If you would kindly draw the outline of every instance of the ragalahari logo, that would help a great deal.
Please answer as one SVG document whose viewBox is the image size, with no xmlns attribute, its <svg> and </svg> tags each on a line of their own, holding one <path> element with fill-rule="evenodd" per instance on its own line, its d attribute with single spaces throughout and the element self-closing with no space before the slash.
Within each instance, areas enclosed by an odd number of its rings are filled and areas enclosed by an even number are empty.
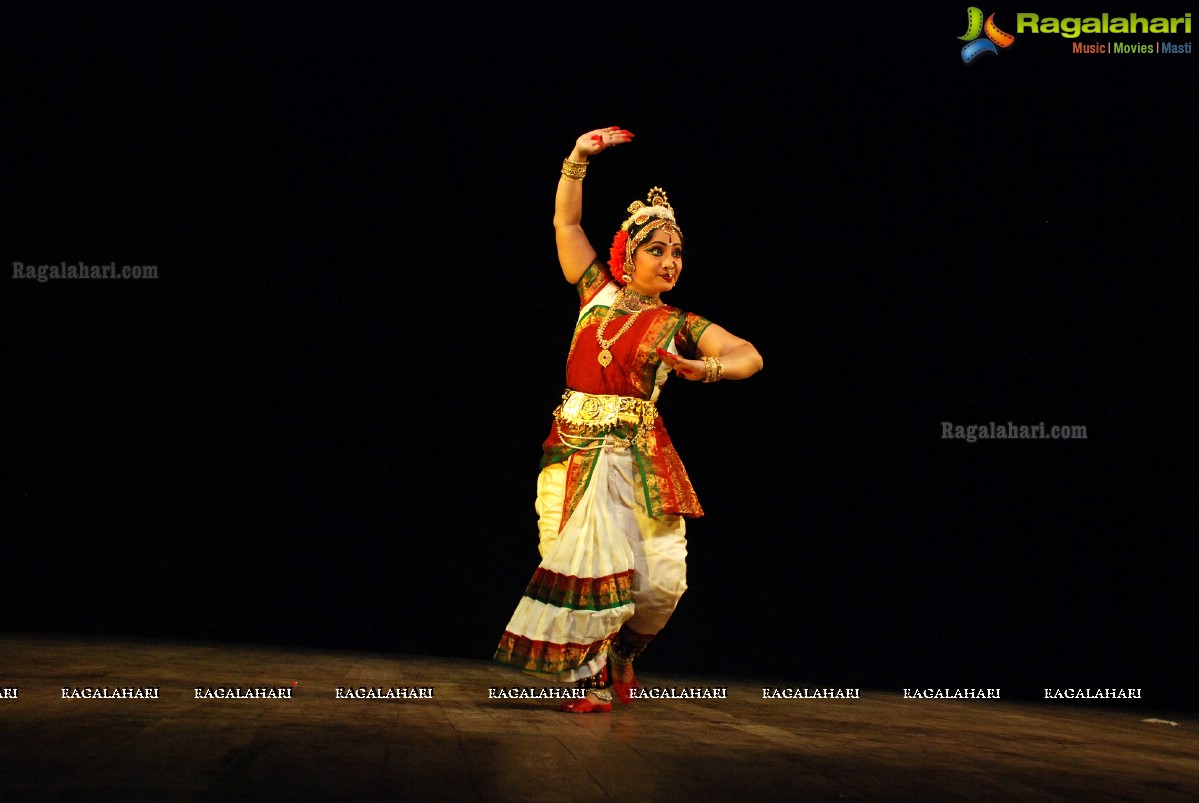
<svg viewBox="0 0 1199 803">
<path fill-rule="evenodd" d="M 984 53 L 998 54 L 998 48 L 1008 48 L 1014 41 L 1015 37 L 999 29 L 994 22 L 994 13 L 983 21 L 983 12 L 977 7 L 969 7 L 967 11 L 968 23 L 966 34 L 957 38 L 968 43 L 962 48 L 961 56 L 964 63 L 969 64 L 977 57 Z M 985 38 L 980 38 L 980 34 L 985 34 Z"/>
</svg>

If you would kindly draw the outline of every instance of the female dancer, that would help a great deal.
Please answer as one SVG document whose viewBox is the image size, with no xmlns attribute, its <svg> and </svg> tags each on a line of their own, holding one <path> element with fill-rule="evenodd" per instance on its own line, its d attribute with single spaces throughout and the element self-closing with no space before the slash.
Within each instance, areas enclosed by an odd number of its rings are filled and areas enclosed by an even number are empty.
<svg viewBox="0 0 1199 803">
<path fill-rule="evenodd" d="M 582 228 L 582 184 L 591 157 L 631 141 L 634 135 L 616 126 L 582 134 L 563 166 L 556 194 L 554 222 L 559 260 L 566 279 L 576 287 L 581 308 L 567 359 L 566 387 L 543 451 L 537 499 L 542 560 L 504 633 L 495 657 L 539 677 L 575 683 L 589 692 L 562 705 L 567 712 L 611 712 L 611 688 L 615 687 L 622 702 L 630 702 L 638 685 L 631 664 L 666 623 L 685 589 L 685 517 L 700 517 L 703 510 L 655 406 L 669 373 L 704 382 L 747 378 L 761 369 L 764 361 L 752 344 L 699 316 L 666 305 L 660 296 L 677 285 L 683 269 L 683 237 L 665 191 L 653 187 L 644 203 L 635 200 L 614 239 L 607 262 L 600 261 Z"/>
</svg>

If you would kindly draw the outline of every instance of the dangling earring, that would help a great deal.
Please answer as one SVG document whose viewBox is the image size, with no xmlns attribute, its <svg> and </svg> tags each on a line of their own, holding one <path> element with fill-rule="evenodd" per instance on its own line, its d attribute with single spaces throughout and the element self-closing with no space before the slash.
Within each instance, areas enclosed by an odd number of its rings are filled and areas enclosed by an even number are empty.
<svg viewBox="0 0 1199 803">
<path fill-rule="evenodd" d="M 623 267 L 624 271 L 622 279 L 625 284 L 628 284 L 631 280 L 634 269 L 632 264 L 627 258 Z"/>
</svg>

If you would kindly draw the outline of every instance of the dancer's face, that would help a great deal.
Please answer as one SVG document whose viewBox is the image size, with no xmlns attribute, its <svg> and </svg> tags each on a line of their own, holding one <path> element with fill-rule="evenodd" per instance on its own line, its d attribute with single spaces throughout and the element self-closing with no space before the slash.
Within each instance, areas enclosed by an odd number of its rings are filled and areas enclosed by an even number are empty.
<svg viewBox="0 0 1199 803">
<path fill-rule="evenodd" d="M 655 230 L 633 253 L 634 273 L 629 284 L 630 288 L 644 295 L 654 297 L 673 288 L 677 283 L 683 267 L 681 238 L 676 231 L 665 227 Z"/>
</svg>

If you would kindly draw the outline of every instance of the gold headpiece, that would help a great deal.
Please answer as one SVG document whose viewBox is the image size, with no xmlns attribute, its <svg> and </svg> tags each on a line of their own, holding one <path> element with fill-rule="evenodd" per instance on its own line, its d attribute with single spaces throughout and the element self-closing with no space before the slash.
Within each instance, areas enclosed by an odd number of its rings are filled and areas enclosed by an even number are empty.
<svg viewBox="0 0 1199 803">
<path fill-rule="evenodd" d="M 656 217 L 674 223 L 677 229 L 673 208 L 670 204 L 664 189 L 655 186 L 651 188 L 648 194 L 646 204 L 638 200 L 633 202 L 627 209 L 631 216 L 622 225 L 623 230 L 628 231 L 631 227 L 642 225 L 652 217 Z"/>
</svg>

